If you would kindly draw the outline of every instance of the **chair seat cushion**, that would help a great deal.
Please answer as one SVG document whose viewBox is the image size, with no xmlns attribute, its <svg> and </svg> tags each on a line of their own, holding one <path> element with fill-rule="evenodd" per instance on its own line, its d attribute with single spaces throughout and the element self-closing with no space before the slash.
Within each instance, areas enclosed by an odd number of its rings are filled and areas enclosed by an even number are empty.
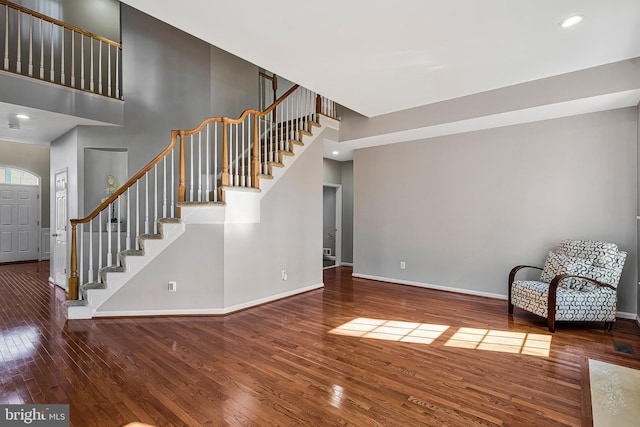
<svg viewBox="0 0 640 427">
<path fill-rule="evenodd" d="M 573 321 L 614 321 L 616 313 L 616 291 L 602 286 L 590 291 L 584 291 L 562 287 L 558 287 L 556 297 L 556 320 Z M 546 318 L 548 314 L 548 300 L 549 284 L 538 281 L 514 281 L 512 286 L 511 303 L 520 308 Z"/>
</svg>

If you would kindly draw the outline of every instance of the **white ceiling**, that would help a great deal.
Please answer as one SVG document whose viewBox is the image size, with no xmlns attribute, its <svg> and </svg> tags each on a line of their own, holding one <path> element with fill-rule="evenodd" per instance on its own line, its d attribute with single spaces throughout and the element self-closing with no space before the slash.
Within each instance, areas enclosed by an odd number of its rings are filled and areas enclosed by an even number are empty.
<svg viewBox="0 0 640 427">
<path fill-rule="evenodd" d="M 355 111 L 370 117 L 640 56 L 640 0 L 405 0 L 398 2 L 383 0 L 325 0 L 311 3 L 298 0 L 276 0 L 269 2 L 253 0 L 218 2 L 207 0 L 180 0 L 179 8 L 174 0 L 123 0 L 127 4 L 275 73 L 320 93 Z M 569 29 L 560 28 L 560 20 L 574 14 L 584 15 L 583 23 Z"/>
<path fill-rule="evenodd" d="M 88 119 L 21 106 L 0 102 L 0 140 L 12 142 L 26 143 L 49 146 L 51 141 L 53 141 L 71 129 L 79 125 L 110 125 L 110 124 Z M 24 114 L 30 117 L 29 119 L 22 119 L 15 117 L 19 114 Z"/>
</svg>

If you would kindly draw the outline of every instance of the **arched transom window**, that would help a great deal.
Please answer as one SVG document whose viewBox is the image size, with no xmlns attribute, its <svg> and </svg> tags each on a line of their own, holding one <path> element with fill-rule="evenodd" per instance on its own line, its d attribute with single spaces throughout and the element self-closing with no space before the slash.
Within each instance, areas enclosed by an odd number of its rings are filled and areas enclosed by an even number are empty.
<svg viewBox="0 0 640 427">
<path fill-rule="evenodd" d="M 39 185 L 39 178 L 35 175 L 27 171 L 21 169 L 10 167 L 4 166 L 0 166 L 0 184 L 30 185 Z"/>
</svg>

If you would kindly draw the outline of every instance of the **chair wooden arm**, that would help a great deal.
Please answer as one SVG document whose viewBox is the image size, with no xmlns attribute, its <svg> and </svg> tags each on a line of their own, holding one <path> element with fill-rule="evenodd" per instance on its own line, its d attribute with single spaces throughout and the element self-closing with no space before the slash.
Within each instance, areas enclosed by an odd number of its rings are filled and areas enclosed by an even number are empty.
<svg viewBox="0 0 640 427">
<path fill-rule="evenodd" d="M 525 265 L 517 265 L 510 271 L 508 279 L 508 310 L 509 314 L 513 314 L 513 305 L 511 302 L 511 293 L 512 285 L 515 279 L 515 277 L 518 271 L 525 268 L 531 268 L 540 270 L 544 269 L 541 267 Z"/>
<path fill-rule="evenodd" d="M 616 287 L 606 283 L 587 277 L 577 275 L 565 274 L 561 274 L 554 277 L 549 285 L 548 298 L 548 325 L 550 332 L 555 332 L 555 312 L 557 296 L 557 288 L 562 281 L 568 278 L 575 278 L 582 279 L 602 287 L 610 288 L 616 291 Z"/>
</svg>

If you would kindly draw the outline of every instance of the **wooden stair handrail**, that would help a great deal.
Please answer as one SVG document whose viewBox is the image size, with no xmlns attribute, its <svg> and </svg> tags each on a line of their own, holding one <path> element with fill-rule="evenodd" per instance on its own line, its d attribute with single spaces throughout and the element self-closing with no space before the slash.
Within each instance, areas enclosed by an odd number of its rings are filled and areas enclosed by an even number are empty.
<svg viewBox="0 0 640 427">
<path fill-rule="evenodd" d="M 70 276 L 68 286 L 68 299 L 77 299 L 79 290 L 77 264 L 77 225 L 89 222 L 96 217 L 123 194 L 164 158 L 175 148 L 178 139 L 180 139 L 179 154 L 179 174 L 178 201 L 185 201 L 186 190 L 185 181 L 185 165 L 184 146 L 185 136 L 193 135 L 203 130 L 207 124 L 217 122 L 223 123 L 222 161 L 222 186 L 229 186 L 229 179 L 228 166 L 229 162 L 228 141 L 228 125 L 241 123 L 248 115 L 252 114 L 256 117 L 263 117 L 271 112 L 290 95 L 300 87 L 296 84 L 263 111 L 252 109 L 245 110 L 236 120 L 226 117 L 214 117 L 203 120 L 196 128 L 189 130 L 172 130 L 170 144 L 160 153 L 103 202 L 87 216 L 83 218 L 70 220 L 72 230 L 71 243 Z M 254 144 L 251 156 L 251 160 L 254 164 L 253 172 L 251 178 L 251 187 L 259 188 L 258 169 L 258 145 L 257 121 L 254 121 Z M 7 0 L 0 0 L 1 4 Z"/>
<path fill-rule="evenodd" d="M 104 37 L 95 34 L 45 15 L 20 5 L 12 3 L 7 0 L 0 0 L 0 4 L 4 5 L 11 8 L 59 26 L 94 39 L 98 40 L 118 48 L 121 49 L 122 47 L 121 43 L 113 41 Z"/>
</svg>

